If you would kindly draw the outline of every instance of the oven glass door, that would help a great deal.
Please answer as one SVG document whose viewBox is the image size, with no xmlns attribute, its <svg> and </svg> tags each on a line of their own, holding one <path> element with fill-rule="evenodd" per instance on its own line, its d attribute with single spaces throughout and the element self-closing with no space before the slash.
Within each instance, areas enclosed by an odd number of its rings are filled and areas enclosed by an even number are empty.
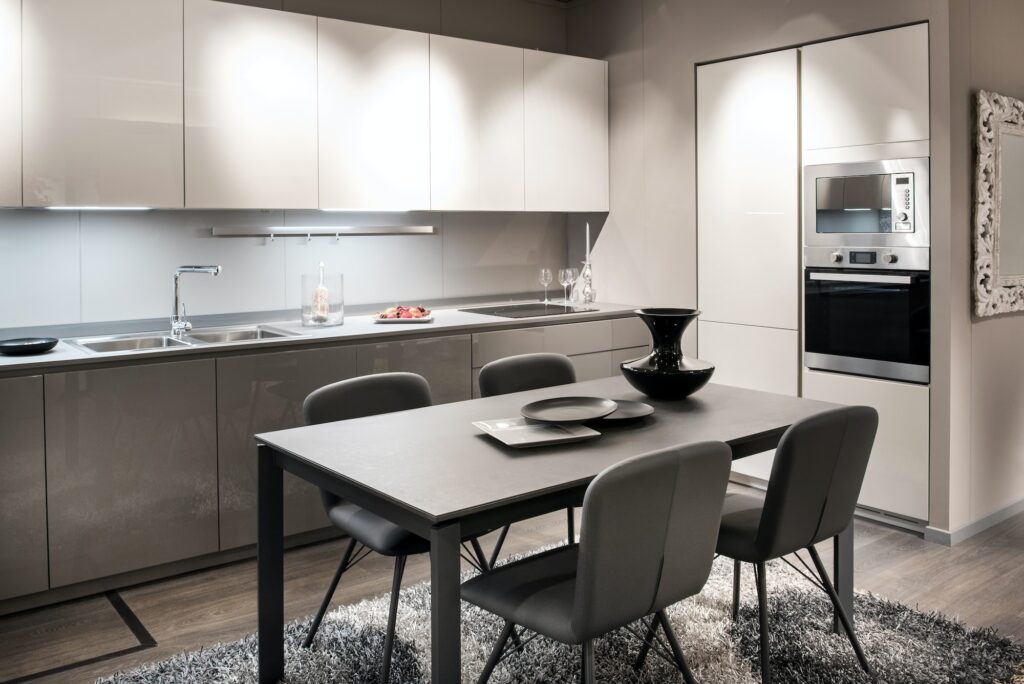
<svg viewBox="0 0 1024 684">
<path fill-rule="evenodd" d="M 927 383 L 930 351 L 930 274 L 922 271 L 873 271 L 849 269 L 815 269 L 805 270 L 805 361 L 808 366 L 872 376 Z"/>
</svg>

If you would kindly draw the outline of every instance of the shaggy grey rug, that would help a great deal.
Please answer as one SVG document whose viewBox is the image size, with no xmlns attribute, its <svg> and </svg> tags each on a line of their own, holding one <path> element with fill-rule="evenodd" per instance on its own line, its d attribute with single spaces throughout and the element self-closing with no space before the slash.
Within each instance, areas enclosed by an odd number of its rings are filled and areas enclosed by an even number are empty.
<svg viewBox="0 0 1024 684">
<path fill-rule="evenodd" d="M 880 682 L 898 683 L 977 682 L 1009 682 L 1024 660 L 1024 646 L 984 629 L 972 629 L 942 615 L 921 613 L 907 606 L 858 593 L 855 607 L 857 633 Z M 769 609 L 772 628 L 771 659 L 775 681 L 821 683 L 870 681 L 861 671 L 846 637 L 831 633 L 831 608 L 826 596 L 781 562 L 774 562 L 768 569 Z M 718 559 L 704 592 L 670 608 L 668 613 L 697 680 L 717 684 L 751 684 L 759 681 L 756 595 L 751 572 L 746 565 L 740 621 L 731 621 L 732 561 Z M 286 678 L 292 684 L 376 682 L 388 607 L 387 595 L 333 610 L 325 617 L 312 650 L 299 649 L 309 619 L 286 626 Z M 257 641 L 252 634 L 240 641 L 216 645 L 118 674 L 102 681 L 120 684 L 160 682 L 247 683 L 256 681 Z M 424 683 L 429 672 L 429 585 L 419 584 L 402 590 L 391 682 Z M 496 683 L 578 682 L 580 657 L 578 650 L 538 637 L 498 666 L 491 681 Z M 682 678 L 660 658 L 649 655 L 645 669 L 637 675 L 631 668 L 639 644 L 623 630 L 609 635 L 596 644 L 597 680 L 604 682 L 678 682 Z M 474 683 L 500 630 L 501 620 L 464 603 L 462 626 L 463 652 L 463 681 Z"/>
</svg>

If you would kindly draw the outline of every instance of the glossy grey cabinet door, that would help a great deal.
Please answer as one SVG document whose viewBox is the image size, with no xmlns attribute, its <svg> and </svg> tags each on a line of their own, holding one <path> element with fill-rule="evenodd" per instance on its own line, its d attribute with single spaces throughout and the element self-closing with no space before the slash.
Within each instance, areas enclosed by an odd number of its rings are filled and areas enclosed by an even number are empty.
<svg viewBox="0 0 1024 684">
<path fill-rule="evenodd" d="M 45 379 L 47 504 L 51 587 L 57 587 L 217 551 L 217 462 L 215 420 L 215 366 L 213 360 L 171 362 L 49 374 Z"/>
<path fill-rule="evenodd" d="M 0 380 L 0 600 L 42 591 L 48 588 L 46 533 L 46 507 L 43 390 L 42 375 Z"/>
<path fill-rule="evenodd" d="M 426 378 L 431 388 L 433 402 L 437 404 L 470 399 L 472 394 L 471 375 L 472 351 L 470 334 L 434 338 L 362 345 L 358 346 L 358 367 L 360 375 L 387 372 L 401 371 L 417 373 Z"/>
<path fill-rule="evenodd" d="M 309 393 L 321 386 L 357 375 L 355 346 L 258 354 L 217 359 L 217 401 L 219 456 L 220 545 L 223 550 L 256 543 L 257 485 L 257 451 L 253 434 L 303 425 L 302 402 Z M 285 534 L 291 534 L 329 526 L 316 487 L 285 473 Z"/>
</svg>

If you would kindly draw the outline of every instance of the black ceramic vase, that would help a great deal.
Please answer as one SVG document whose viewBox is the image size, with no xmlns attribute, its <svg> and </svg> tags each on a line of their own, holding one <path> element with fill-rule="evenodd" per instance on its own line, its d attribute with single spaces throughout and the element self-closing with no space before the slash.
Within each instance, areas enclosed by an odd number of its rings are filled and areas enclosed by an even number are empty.
<svg viewBox="0 0 1024 684">
<path fill-rule="evenodd" d="M 633 387 L 651 398 L 665 400 L 676 400 L 685 398 L 702 388 L 712 376 L 715 367 L 710 363 L 685 357 L 681 348 L 681 338 L 685 330 L 700 314 L 698 310 L 677 308 L 648 308 L 635 311 L 649 329 L 653 339 L 653 351 L 649 356 L 621 363 L 621 371 Z"/>
</svg>

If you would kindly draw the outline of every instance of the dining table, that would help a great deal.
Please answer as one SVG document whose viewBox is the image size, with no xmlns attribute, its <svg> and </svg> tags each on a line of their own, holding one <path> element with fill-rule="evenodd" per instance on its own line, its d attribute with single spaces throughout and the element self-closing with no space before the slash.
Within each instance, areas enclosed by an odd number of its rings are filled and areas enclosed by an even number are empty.
<svg viewBox="0 0 1024 684">
<path fill-rule="evenodd" d="M 836 406 L 825 402 L 712 383 L 684 400 L 658 401 L 639 394 L 620 376 L 271 432 L 256 435 L 258 446 L 258 663 L 260 683 L 281 681 L 285 673 L 283 574 L 283 475 L 286 471 L 429 540 L 431 632 L 429 655 L 430 682 L 449 684 L 461 681 L 461 541 L 515 522 L 581 504 L 588 484 L 603 470 L 632 456 L 701 441 L 722 441 L 731 447 L 734 459 L 773 450 L 790 424 Z M 476 421 L 516 418 L 525 404 L 552 397 L 595 397 L 646 402 L 655 408 L 653 415 L 631 422 L 589 423 L 600 435 L 584 441 L 524 449 L 505 446 L 472 424 Z M 853 524 L 834 539 L 833 568 L 836 588 L 848 615 L 853 615 Z"/>
</svg>

